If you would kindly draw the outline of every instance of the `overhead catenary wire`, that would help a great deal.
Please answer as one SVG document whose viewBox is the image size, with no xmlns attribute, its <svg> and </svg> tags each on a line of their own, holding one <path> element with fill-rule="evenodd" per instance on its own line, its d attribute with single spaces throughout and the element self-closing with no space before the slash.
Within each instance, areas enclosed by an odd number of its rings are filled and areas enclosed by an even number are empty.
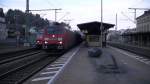
<svg viewBox="0 0 150 84">
<path fill-rule="evenodd" d="M 50 1 L 49 0 L 45 0 L 49 4 L 50 7 L 52 7 L 53 6 L 54 8 L 58 8 L 58 6 L 59 6 L 60 8 L 62 7 L 60 7 L 62 4 L 60 3 L 60 1 L 55 0 L 55 2 L 56 4 L 54 4 L 52 3 L 52 0 Z M 67 17 L 66 16 L 70 14 L 70 12 L 67 11 L 65 11 L 65 13 L 60 17 L 60 19 L 57 20 L 58 22 Z M 56 11 L 55 11 L 55 15 L 57 18 L 56 13 L 61 13 Z M 63 9 L 63 11 L 66 9 Z M 56 21 L 56 18 L 55 18 L 55 21 Z M 58 6 L 55 5 L 57 4 Z M 59 5 L 58 4 L 59 4 Z"/>
<path fill-rule="evenodd" d="M 46 1 L 50 7 L 54 6 L 56 9 L 56 6 L 48 0 L 46 0 Z"/>
<path fill-rule="evenodd" d="M 122 12 L 120 13 L 130 21 L 135 24 L 136 24 L 135 21 L 130 18 L 125 14 L 123 13 L 125 12 Z"/>
<path fill-rule="evenodd" d="M 8 7 L 8 6 L 4 4 L 2 0 L 0 0 L 0 6 L 5 7 L 9 8 Z"/>
<path fill-rule="evenodd" d="M 136 23 L 137 14 L 137 10 L 150 10 L 150 8 L 127 8 L 133 10 L 134 10 L 134 22 Z"/>
<path fill-rule="evenodd" d="M 2 8 L 7 10 L 10 9 L 8 6 L 2 3 L 0 3 L 0 7 L 2 7 Z"/>
<path fill-rule="evenodd" d="M 62 16 L 58 21 L 62 20 L 64 18 L 68 15 L 70 14 L 70 12 L 66 12 L 68 13 L 64 13 L 66 14 Z"/>
</svg>

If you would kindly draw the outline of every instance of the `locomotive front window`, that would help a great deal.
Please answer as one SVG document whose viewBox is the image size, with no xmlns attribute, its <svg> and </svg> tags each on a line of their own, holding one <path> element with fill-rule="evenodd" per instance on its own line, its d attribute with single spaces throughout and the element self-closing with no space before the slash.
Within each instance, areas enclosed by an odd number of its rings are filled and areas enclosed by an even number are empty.
<svg viewBox="0 0 150 84">
<path fill-rule="evenodd" d="M 45 31 L 41 30 L 37 32 L 37 37 L 42 37 L 42 36 L 44 32 Z"/>
<path fill-rule="evenodd" d="M 41 31 L 36 34 L 38 35 L 43 35 L 43 32 Z"/>
<path fill-rule="evenodd" d="M 62 29 L 58 28 L 48 28 L 48 34 L 63 34 L 63 33 Z"/>
</svg>

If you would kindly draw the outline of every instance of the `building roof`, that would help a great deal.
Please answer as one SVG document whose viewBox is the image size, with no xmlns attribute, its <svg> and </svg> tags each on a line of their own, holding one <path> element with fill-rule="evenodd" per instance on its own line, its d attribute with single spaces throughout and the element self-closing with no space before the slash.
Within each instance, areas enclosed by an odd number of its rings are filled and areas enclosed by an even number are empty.
<svg viewBox="0 0 150 84">
<path fill-rule="evenodd" d="M 79 24 L 77 25 L 81 31 L 86 30 L 87 30 L 87 34 L 92 34 L 96 35 L 100 34 L 101 31 L 108 30 L 109 28 L 114 27 L 114 24 L 105 23 L 101 23 L 103 24 L 103 30 L 101 28 L 100 30 L 101 22 L 95 21 L 93 22 L 91 22 Z"/>
<path fill-rule="evenodd" d="M 143 14 L 140 16 L 135 19 L 139 19 L 146 16 L 150 15 L 150 10 L 146 11 L 145 10 L 144 14 Z"/>
<path fill-rule="evenodd" d="M 0 17 L 4 17 L 5 16 L 2 8 L 0 8 Z"/>
</svg>

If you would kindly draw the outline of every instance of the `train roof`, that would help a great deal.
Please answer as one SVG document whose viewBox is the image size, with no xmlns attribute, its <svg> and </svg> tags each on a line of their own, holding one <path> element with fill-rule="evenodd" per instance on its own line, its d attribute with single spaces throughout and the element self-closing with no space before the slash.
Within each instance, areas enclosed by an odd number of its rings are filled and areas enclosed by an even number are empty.
<svg viewBox="0 0 150 84">
<path fill-rule="evenodd" d="M 69 30 L 71 28 L 68 24 L 55 22 L 55 23 L 52 24 L 47 27 L 57 28 L 60 28 Z"/>
<path fill-rule="evenodd" d="M 105 29 L 102 30 L 101 28 L 100 30 L 101 22 L 95 21 L 93 22 L 91 22 L 79 24 L 77 25 L 81 31 L 83 30 L 87 30 L 88 33 L 86 34 L 100 34 L 101 31 L 108 30 L 109 28 L 114 27 L 114 24 L 105 23 L 101 23 L 103 24 L 103 28 Z"/>
</svg>

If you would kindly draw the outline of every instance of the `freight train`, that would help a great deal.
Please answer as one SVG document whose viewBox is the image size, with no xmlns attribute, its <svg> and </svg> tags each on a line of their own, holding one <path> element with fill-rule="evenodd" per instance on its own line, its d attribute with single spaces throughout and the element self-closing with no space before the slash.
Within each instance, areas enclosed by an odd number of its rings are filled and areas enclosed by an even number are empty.
<svg viewBox="0 0 150 84">
<path fill-rule="evenodd" d="M 71 31 L 69 28 L 69 26 L 60 24 L 60 23 L 58 24 L 57 22 L 57 24 L 45 27 L 41 33 L 39 33 L 39 35 L 37 37 L 36 44 L 38 48 L 39 48 L 39 47 L 43 49 L 54 50 L 66 50 L 82 42 L 82 37 L 80 33 Z"/>
</svg>

